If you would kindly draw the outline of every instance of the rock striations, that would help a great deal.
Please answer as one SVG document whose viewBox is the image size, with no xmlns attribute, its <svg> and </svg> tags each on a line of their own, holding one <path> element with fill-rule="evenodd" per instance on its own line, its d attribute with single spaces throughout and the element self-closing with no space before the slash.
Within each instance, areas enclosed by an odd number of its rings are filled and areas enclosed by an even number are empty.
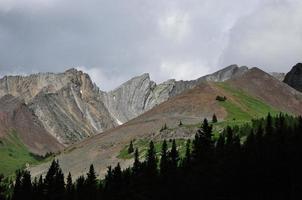
<svg viewBox="0 0 302 200">
<path fill-rule="evenodd" d="M 99 90 L 92 82 L 88 75 L 80 71 L 74 69 L 70 69 L 63 73 L 58 74 L 50 73 L 43 73 L 27 76 L 7 76 L 1 79 L 0 80 L 0 96 L 11 95 L 23 99 L 28 106 L 38 118 L 41 122 L 46 130 L 58 140 L 62 144 L 67 145 L 80 140 L 89 136 L 104 131 L 117 125 L 100 99 Z"/>
<path fill-rule="evenodd" d="M 45 130 L 61 144 L 67 146 L 75 142 L 117 126 L 126 122 L 140 115 L 154 107 L 171 98 L 206 81 L 224 81 L 244 73 L 248 70 L 246 67 L 240 67 L 233 65 L 213 74 L 205 76 L 193 81 L 177 81 L 173 79 L 157 84 L 151 80 L 149 74 L 145 74 L 133 78 L 112 91 L 108 92 L 101 91 L 91 80 L 89 76 L 81 71 L 74 69 L 67 70 L 63 73 L 42 73 L 25 76 L 6 76 L 0 79 L 0 98 L 4 96 L 9 95 L 22 100 L 27 107 L 39 121 Z"/>
<path fill-rule="evenodd" d="M 118 124 L 124 123 L 132 119 L 156 106 L 172 97 L 177 95 L 200 84 L 205 81 L 209 81 L 218 82 L 227 80 L 235 76 L 238 76 L 248 71 L 248 67 L 239 67 L 236 65 L 232 65 L 212 74 L 202 77 L 196 80 L 188 81 L 177 81 L 173 79 L 167 81 L 157 85 L 156 83 L 151 80 L 149 74 L 144 74 L 140 76 L 133 78 L 114 90 L 107 93 L 103 92 L 102 97 L 104 104 Z"/>
</svg>

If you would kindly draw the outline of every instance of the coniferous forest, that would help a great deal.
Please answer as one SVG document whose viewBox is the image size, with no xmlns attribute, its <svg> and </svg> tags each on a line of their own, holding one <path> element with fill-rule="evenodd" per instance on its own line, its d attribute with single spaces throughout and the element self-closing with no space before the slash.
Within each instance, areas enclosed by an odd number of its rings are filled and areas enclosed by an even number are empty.
<svg viewBox="0 0 302 200">
<path fill-rule="evenodd" d="M 193 140 L 188 140 L 186 146 L 186 152 L 184 157 L 180 157 L 175 141 L 172 142 L 172 148 L 168 148 L 167 142 L 163 141 L 160 156 L 157 156 L 153 142 L 150 142 L 148 151 L 145 159 L 140 159 L 139 151 L 134 148 L 134 163 L 132 167 L 122 170 L 119 164 L 113 167 L 108 167 L 108 172 L 104 179 L 99 180 L 92 164 L 86 175 L 73 180 L 71 174 L 63 174 L 58 161 L 53 161 L 45 177 L 32 178 L 28 171 L 21 170 L 16 172 L 16 179 L 11 187 L 4 185 L 2 176 L 0 176 L 0 199 L 22 200 L 20 199 L 47 200 L 94 200 L 99 199 L 110 200 L 129 199 L 133 200 L 138 199 L 193 199 L 236 200 L 297 199 L 302 199 L 302 117 L 294 117 L 282 114 L 273 117 L 269 114 L 266 118 L 254 120 L 250 123 L 241 127 L 228 127 L 214 140 L 211 124 L 205 119 Z"/>
</svg>

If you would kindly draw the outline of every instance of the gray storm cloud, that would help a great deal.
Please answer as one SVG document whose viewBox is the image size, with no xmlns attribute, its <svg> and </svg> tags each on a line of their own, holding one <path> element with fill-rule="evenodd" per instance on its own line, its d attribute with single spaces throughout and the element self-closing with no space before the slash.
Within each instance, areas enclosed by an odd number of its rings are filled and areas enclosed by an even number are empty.
<svg viewBox="0 0 302 200">
<path fill-rule="evenodd" d="M 50 71 L 59 72 L 71 67 L 75 67 L 88 72 L 101 89 L 107 90 L 112 89 L 133 76 L 146 72 L 151 73 L 151 78 L 159 82 L 170 78 L 183 79 L 193 79 L 233 63 L 250 66 L 258 66 L 267 71 L 288 71 L 290 67 L 301 60 L 302 52 L 302 16 L 301 12 L 302 4 L 299 0 L 268 0 L 264 1 L 256 0 L 232 0 L 228 1 L 214 0 L 199 1 L 195 0 L 169 0 L 165 1 L 157 0 L 147 1 L 143 0 L 88 0 L 84 1 L 76 0 L 26 0 L 22 1 L 12 0 L 0 0 L 0 76 L 7 74 L 25 74 Z"/>
</svg>

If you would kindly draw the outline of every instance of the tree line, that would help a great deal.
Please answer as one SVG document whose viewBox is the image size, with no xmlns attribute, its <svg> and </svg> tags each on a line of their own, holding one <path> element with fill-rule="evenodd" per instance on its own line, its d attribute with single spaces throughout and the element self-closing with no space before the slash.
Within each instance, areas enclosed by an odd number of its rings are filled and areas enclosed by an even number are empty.
<svg viewBox="0 0 302 200">
<path fill-rule="evenodd" d="M 269 114 L 265 118 L 254 120 L 250 123 L 241 127 L 228 127 L 220 134 L 218 139 L 214 139 L 212 125 L 205 119 L 196 134 L 194 140 L 187 140 L 185 156 L 180 157 L 175 140 L 172 141 L 172 147 L 168 148 L 167 142 L 163 140 L 160 156 L 156 152 L 153 141 L 150 142 L 148 151 L 145 159 L 141 160 L 138 149 L 135 149 L 133 166 L 122 170 L 120 165 L 109 167 L 104 179 L 98 179 L 92 164 L 86 176 L 80 176 L 74 182 L 70 173 L 67 175 L 66 182 L 58 161 L 53 161 L 45 177 L 32 178 L 28 171 L 17 171 L 15 183 L 13 187 L 11 196 L 7 198 L 1 195 L 4 191 L 0 191 L 0 198 L 16 200 L 22 199 L 71 200 L 94 200 L 101 199 L 110 200 L 129 199 L 133 200 L 170 199 L 189 199 L 240 200 L 245 199 L 249 200 L 284 199 L 302 199 L 302 117 L 294 117 L 282 114 L 273 117 Z"/>
</svg>

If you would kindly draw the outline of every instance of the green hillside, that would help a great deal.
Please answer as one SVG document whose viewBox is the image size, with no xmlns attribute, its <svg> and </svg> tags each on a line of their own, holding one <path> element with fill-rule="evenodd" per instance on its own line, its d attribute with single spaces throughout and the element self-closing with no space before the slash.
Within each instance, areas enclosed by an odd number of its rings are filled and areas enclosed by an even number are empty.
<svg viewBox="0 0 302 200">
<path fill-rule="evenodd" d="M 225 83 L 216 83 L 216 86 L 220 88 L 224 91 L 230 95 L 227 96 L 228 100 L 219 102 L 226 110 L 228 114 L 227 119 L 226 117 L 225 121 L 245 121 L 243 122 L 249 121 L 256 118 L 263 117 L 267 115 L 267 113 L 272 113 L 270 114 L 274 115 L 280 112 L 280 111 L 267 104 L 261 100 L 252 96 L 248 94 L 242 90 L 236 88 L 236 89 L 230 86 L 229 84 Z"/>
<path fill-rule="evenodd" d="M 213 84 L 226 95 L 227 100 L 223 101 L 219 101 L 219 104 L 224 107 L 227 112 L 227 117 L 222 121 L 213 124 L 213 130 L 214 138 L 218 138 L 219 135 L 225 127 L 230 126 L 232 127 L 237 126 L 241 126 L 248 123 L 251 123 L 251 120 L 264 117 L 269 113 L 274 116 L 281 112 L 277 109 L 276 109 L 259 99 L 254 97 L 239 89 L 235 88 L 224 82 Z M 140 155 L 144 155 L 146 153 L 149 143 L 148 141 L 144 140 L 139 140 L 134 142 L 134 146 L 139 149 Z M 118 158 L 125 159 L 129 159 L 133 157 L 133 155 L 127 153 L 128 145 L 119 152 Z M 182 128 L 190 129 L 190 130 L 201 127 L 201 123 L 196 124 L 183 124 Z M 185 140 L 176 140 L 178 147 L 180 152 L 184 153 Z M 158 151 L 156 152 L 160 152 L 161 141 L 155 141 L 155 146 Z M 169 131 L 173 131 L 179 127 L 176 123 L 175 126 L 167 129 Z M 246 136 L 242 135 L 243 139 Z"/>
<path fill-rule="evenodd" d="M 25 146 L 17 135 L 15 131 L 12 131 L 12 133 L 3 138 L 0 139 L 0 174 L 4 174 L 5 176 L 10 175 L 11 175 L 18 169 L 26 167 L 26 163 L 31 164 L 36 164 L 43 160 L 43 158 L 39 156 L 34 155 L 28 151 L 27 147 Z"/>
</svg>

